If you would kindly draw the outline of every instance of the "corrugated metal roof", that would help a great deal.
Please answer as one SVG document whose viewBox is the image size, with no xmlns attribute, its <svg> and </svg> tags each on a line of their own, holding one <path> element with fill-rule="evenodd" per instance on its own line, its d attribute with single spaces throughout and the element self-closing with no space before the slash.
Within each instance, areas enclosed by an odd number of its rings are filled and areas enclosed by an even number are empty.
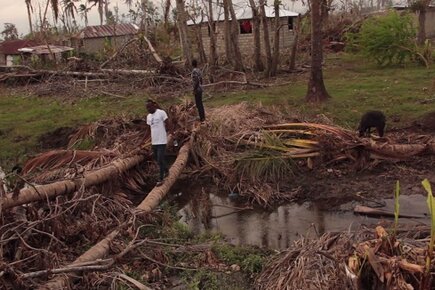
<svg viewBox="0 0 435 290">
<path fill-rule="evenodd" d="M 30 40 L 9 40 L 0 43 L 0 53 L 8 55 L 20 54 L 19 50 L 18 49 L 29 46 L 33 46 L 39 44 L 34 41 Z"/>
<path fill-rule="evenodd" d="M 39 55 L 44 54 L 49 54 L 51 49 L 52 54 L 53 53 L 61 53 L 74 50 L 73 49 L 73 48 L 65 46 L 52 45 L 48 45 L 50 46 L 50 49 L 48 49 L 47 45 L 39 45 L 41 46 L 27 47 L 19 49 L 20 52 L 25 52 Z"/>
<path fill-rule="evenodd" d="M 129 24 L 125 24 L 105 25 L 89 26 L 85 27 L 77 36 L 80 38 L 98 38 L 114 36 L 119 36 L 136 34 L 138 31 L 138 27 L 133 24 Z"/>
<path fill-rule="evenodd" d="M 237 20 L 241 20 L 252 19 L 252 11 L 251 7 L 247 6 L 243 6 L 236 7 L 234 7 Z M 296 17 L 300 14 L 283 8 L 280 8 L 279 11 L 280 17 Z M 219 7 L 213 11 L 213 19 L 216 21 L 223 21 L 223 10 Z M 206 15 L 202 20 L 202 16 L 198 16 L 195 20 L 195 23 L 192 19 L 187 21 L 187 25 L 193 25 L 196 23 L 201 23 L 201 19 L 203 23 L 209 22 Z M 274 18 L 275 14 L 274 7 L 270 6 L 265 6 L 265 13 L 267 18 Z"/>
</svg>

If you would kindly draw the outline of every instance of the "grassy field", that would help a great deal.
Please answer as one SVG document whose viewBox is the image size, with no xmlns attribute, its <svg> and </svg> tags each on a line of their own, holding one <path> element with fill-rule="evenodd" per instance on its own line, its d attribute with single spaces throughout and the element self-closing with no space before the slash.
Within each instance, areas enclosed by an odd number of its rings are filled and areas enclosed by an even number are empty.
<svg viewBox="0 0 435 290">
<path fill-rule="evenodd" d="M 324 73 L 325 83 L 328 91 L 332 97 L 328 102 L 319 105 L 307 104 L 303 101 L 307 90 L 307 81 L 299 77 L 290 85 L 275 87 L 252 91 L 236 92 L 218 95 L 212 98 L 209 104 L 215 106 L 226 104 L 231 104 L 243 101 L 256 102 L 261 102 L 266 105 L 288 105 L 295 110 L 303 114 L 309 115 L 324 114 L 338 124 L 350 128 L 356 128 L 362 113 L 368 110 L 377 109 L 384 111 L 387 117 L 395 117 L 398 121 L 394 126 L 402 126 L 429 111 L 435 109 L 434 103 L 422 103 L 423 100 L 435 98 L 435 68 L 428 69 L 416 66 L 404 68 L 388 68 L 382 69 L 351 56 L 344 56 L 328 60 Z"/>
<path fill-rule="evenodd" d="M 22 159 L 38 150 L 37 144 L 37 140 L 39 136 L 60 127 L 74 127 L 106 117 L 124 114 L 133 115 L 145 114 L 144 101 L 147 96 L 135 96 L 128 99 L 120 101 L 116 99 L 104 97 L 97 98 L 81 99 L 74 103 L 58 101 L 55 96 L 49 98 L 27 97 L 8 95 L 0 95 L 0 165 L 9 165 Z"/>
<path fill-rule="evenodd" d="M 405 68 L 395 68 L 381 69 L 351 56 L 344 55 L 339 57 L 335 56 L 328 59 L 324 73 L 326 86 L 333 99 L 321 105 L 305 104 L 303 99 L 307 88 L 307 80 L 302 76 L 289 76 L 292 83 L 288 85 L 257 90 L 231 92 L 223 94 L 218 93 L 205 103 L 206 107 L 211 107 L 237 103 L 242 101 L 255 102 L 261 102 L 266 105 L 288 105 L 290 109 L 308 115 L 324 114 L 338 124 L 351 128 L 355 128 L 361 113 L 369 109 L 379 109 L 384 111 L 389 117 L 393 116 L 399 121 L 393 126 L 402 126 L 434 108 L 434 103 L 424 104 L 420 101 L 435 97 L 435 68 L 427 69 L 420 67 L 412 66 Z M 72 104 L 57 100 L 56 96 L 50 97 L 26 97 L 4 93 L 0 89 L 0 165 L 10 166 L 14 162 L 23 160 L 28 155 L 38 151 L 37 141 L 39 136 L 60 127 L 67 126 L 73 127 L 103 118 L 121 114 L 136 115 L 145 115 L 144 101 L 147 96 L 141 93 L 124 100 L 105 97 L 80 99 Z"/>
</svg>

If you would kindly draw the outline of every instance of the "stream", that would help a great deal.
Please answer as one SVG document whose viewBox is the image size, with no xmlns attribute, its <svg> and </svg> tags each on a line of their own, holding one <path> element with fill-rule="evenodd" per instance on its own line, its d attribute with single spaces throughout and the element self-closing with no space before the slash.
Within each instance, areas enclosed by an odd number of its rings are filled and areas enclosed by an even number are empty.
<svg viewBox="0 0 435 290">
<path fill-rule="evenodd" d="M 362 202 L 353 202 L 344 204 L 334 210 L 325 210 L 325 205 L 307 202 L 301 204 L 291 203 L 282 205 L 270 210 L 258 209 L 240 209 L 246 206 L 233 201 L 230 197 L 215 193 L 203 193 L 199 199 L 196 195 L 190 195 L 179 190 L 177 197 L 180 208 L 178 212 L 181 222 L 185 223 L 195 234 L 200 234 L 208 230 L 214 233 L 220 233 L 231 243 L 237 245 L 245 244 L 281 250 L 289 247 L 293 241 L 308 234 L 313 235 L 320 235 L 326 232 L 330 232 L 354 230 L 362 225 L 376 224 L 382 220 L 393 221 L 393 218 L 375 217 L 370 217 L 353 214 L 353 208 Z M 400 213 L 405 215 L 420 216 L 422 218 L 399 218 L 399 225 L 405 225 L 430 224 L 425 196 L 419 195 L 405 195 L 400 197 Z M 373 207 L 377 204 L 377 208 L 394 212 L 394 199 L 385 199 L 371 202 L 363 202 L 364 205 Z"/>
</svg>

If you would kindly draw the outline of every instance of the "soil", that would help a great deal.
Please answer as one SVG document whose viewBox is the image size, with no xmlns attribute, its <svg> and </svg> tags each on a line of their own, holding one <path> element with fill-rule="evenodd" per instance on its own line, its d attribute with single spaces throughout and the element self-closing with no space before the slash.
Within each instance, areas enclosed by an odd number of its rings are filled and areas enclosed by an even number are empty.
<svg viewBox="0 0 435 290">
<path fill-rule="evenodd" d="M 296 186 L 300 186 L 302 190 L 297 197 L 297 201 L 315 201 L 326 209 L 331 210 L 337 209 L 340 205 L 355 200 L 360 200 L 363 198 L 392 198 L 395 184 L 398 179 L 401 187 L 401 195 L 421 194 L 426 196 L 426 193 L 421 185 L 422 180 L 426 178 L 433 184 L 435 184 L 435 156 L 431 155 L 425 156 L 417 156 L 407 160 L 393 161 L 381 161 L 377 164 L 373 164 L 372 168 L 361 170 L 356 170 L 351 163 L 332 164 L 328 166 L 320 166 L 311 170 L 306 168 L 302 168 L 300 175 L 295 178 L 292 187 Z M 435 137 L 435 111 L 425 115 L 410 126 L 404 129 L 396 129 L 386 133 L 386 138 L 392 138 L 398 143 L 412 143 L 413 138 L 424 135 Z"/>
<path fill-rule="evenodd" d="M 72 133 L 76 131 L 76 129 L 75 128 L 67 127 L 61 127 L 42 135 L 38 138 L 38 142 L 40 145 L 41 149 L 63 149 L 67 146 L 69 141 L 69 137 Z"/>
<path fill-rule="evenodd" d="M 435 111 L 434 111 L 427 113 L 420 118 L 420 119 L 415 122 L 414 123 L 415 126 L 429 132 L 435 132 Z"/>
</svg>

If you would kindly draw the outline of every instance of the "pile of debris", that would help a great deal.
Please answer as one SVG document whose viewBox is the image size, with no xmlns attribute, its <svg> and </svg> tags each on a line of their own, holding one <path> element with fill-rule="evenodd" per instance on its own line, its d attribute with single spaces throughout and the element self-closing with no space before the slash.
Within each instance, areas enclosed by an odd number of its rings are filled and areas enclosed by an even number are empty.
<svg viewBox="0 0 435 290">
<path fill-rule="evenodd" d="M 433 289 L 435 285 L 433 279 L 434 261 L 427 263 L 428 252 L 427 248 L 430 237 L 430 228 L 426 227 L 402 228 L 397 230 L 396 234 L 388 234 L 384 227 L 378 225 L 375 230 L 368 228 L 362 228 L 355 232 L 331 233 L 324 234 L 319 238 L 303 238 L 297 241 L 287 250 L 281 253 L 267 264 L 256 281 L 256 289 L 344 289 Z"/>
</svg>

